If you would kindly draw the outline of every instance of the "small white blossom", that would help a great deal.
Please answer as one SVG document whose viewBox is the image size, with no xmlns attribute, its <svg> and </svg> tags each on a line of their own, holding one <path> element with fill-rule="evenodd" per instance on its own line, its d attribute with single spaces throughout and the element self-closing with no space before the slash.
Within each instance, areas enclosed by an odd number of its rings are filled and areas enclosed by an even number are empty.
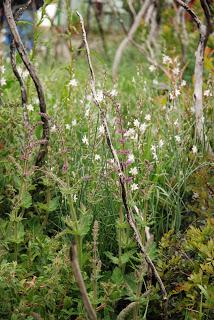
<svg viewBox="0 0 214 320">
<path fill-rule="evenodd" d="M 153 72 L 157 69 L 156 68 L 154 65 L 150 65 L 149 67 L 149 71 L 152 72 Z"/>
<path fill-rule="evenodd" d="M 133 123 L 136 128 L 139 128 L 140 127 L 140 123 L 138 119 L 135 119 Z"/>
<path fill-rule="evenodd" d="M 139 189 L 138 184 L 134 183 L 131 185 L 131 191 L 135 191 Z"/>
<path fill-rule="evenodd" d="M 172 70 L 172 71 L 175 76 L 179 75 L 180 71 L 178 67 L 177 67 Z"/>
<path fill-rule="evenodd" d="M 162 148 L 164 144 L 164 142 L 161 138 L 159 142 L 159 147 Z"/>
<path fill-rule="evenodd" d="M 129 172 L 131 175 L 136 176 L 138 173 L 138 171 L 136 167 L 132 168 L 131 168 Z"/>
<path fill-rule="evenodd" d="M 134 128 L 129 128 L 124 134 L 125 137 L 132 137 L 130 138 L 134 137 L 136 133 Z"/>
<path fill-rule="evenodd" d="M 100 155 L 96 154 L 95 155 L 95 159 L 96 161 L 100 161 L 101 159 Z"/>
<path fill-rule="evenodd" d="M 71 129 L 71 125 L 70 124 L 66 124 L 65 127 L 68 131 L 69 130 Z"/>
<path fill-rule="evenodd" d="M 54 125 L 50 128 L 50 132 L 54 133 L 55 131 L 56 133 L 57 127 L 56 129 L 56 125 Z"/>
<path fill-rule="evenodd" d="M 172 59 L 168 56 L 167 55 L 163 55 L 163 64 L 171 64 L 172 63 Z"/>
<path fill-rule="evenodd" d="M 196 154 L 198 150 L 196 146 L 194 144 L 192 148 L 192 153 L 195 154 Z"/>
<path fill-rule="evenodd" d="M 77 87 L 78 83 L 76 79 L 74 77 L 73 79 L 69 81 L 68 86 Z"/>
<path fill-rule="evenodd" d="M 104 96 L 102 90 L 98 90 L 96 96 L 96 98 L 98 102 L 102 102 L 104 98 Z"/>
<path fill-rule="evenodd" d="M 177 118 L 174 123 L 175 127 L 179 127 L 179 123 Z"/>
<path fill-rule="evenodd" d="M 4 66 L 0 66 L 0 71 L 3 75 L 5 72 L 5 67 Z"/>
<path fill-rule="evenodd" d="M 103 125 L 101 125 L 98 129 L 99 134 L 102 135 L 105 133 L 105 129 Z"/>
<path fill-rule="evenodd" d="M 140 128 L 139 128 L 141 133 L 144 134 L 146 130 L 147 126 L 147 124 L 146 123 L 142 123 L 140 126 Z"/>
<path fill-rule="evenodd" d="M 155 78 L 153 81 L 153 85 L 158 85 L 158 82 Z"/>
<path fill-rule="evenodd" d="M 118 93 L 116 89 L 112 89 L 110 92 L 110 94 L 112 97 L 116 97 Z"/>
<path fill-rule="evenodd" d="M 6 79 L 5 78 L 1 78 L 0 81 L 0 85 L 2 86 L 6 85 Z"/>
<path fill-rule="evenodd" d="M 76 204 L 78 198 L 76 194 L 74 194 L 73 199 L 73 200 Z"/>
<path fill-rule="evenodd" d="M 176 97 L 180 95 L 181 93 L 179 89 L 175 89 L 175 95 Z"/>
<path fill-rule="evenodd" d="M 131 164 L 132 163 L 135 161 L 135 158 L 133 154 L 129 154 L 128 156 L 128 160 Z"/>
<path fill-rule="evenodd" d="M 182 87 L 186 86 L 186 81 L 184 80 L 182 80 L 181 85 Z"/>
<path fill-rule="evenodd" d="M 87 145 L 88 147 L 89 143 L 88 140 L 85 134 L 82 139 L 83 144 Z"/>
<path fill-rule="evenodd" d="M 212 94 L 210 90 L 208 89 L 204 91 L 204 96 L 208 96 L 206 97 L 211 96 L 212 96 Z"/>
<path fill-rule="evenodd" d="M 34 111 L 34 108 L 32 104 L 28 104 L 30 105 L 26 105 L 28 106 L 26 107 L 28 111 L 31 111 L 29 112 Z"/>
<path fill-rule="evenodd" d="M 77 125 L 77 120 L 75 119 L 73 119 L 71 123 L 73 127 Z"/>
<path fill-rule="evenodd" d="M 151 146 L 151 151 L 156 152 L 156 146 L 154 145 Z"/>
<path fill-rule="evenodd" d="M 145 116 L 145 120 L 148 121 L 152 120 L 151 119 L 151 115 L 149 114 L 148 114 Z"/>
<path fill-rule="evenodd" d="M 181 139 L 179 135 L 175 135 L 175 138 L 176 142 L 180 143 L 181 141 Z"/>
</svg>

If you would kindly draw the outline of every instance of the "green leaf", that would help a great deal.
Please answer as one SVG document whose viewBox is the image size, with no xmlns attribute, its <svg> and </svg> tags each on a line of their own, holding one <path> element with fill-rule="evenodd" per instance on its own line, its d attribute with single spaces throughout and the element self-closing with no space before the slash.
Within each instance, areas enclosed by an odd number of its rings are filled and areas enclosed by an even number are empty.
<svg viewBox="0 0 214 320">
<path fill-rule="evenodd" d="M 123 274 L 120 268 L 116 267 L 113 271 L 112 276 L 111 278 L 114 283 L 118 284 L 122 284 L 124 281 Z"/>
<path fill-rule="evenodd" d="M 113 263 L 118 265 L 119 263 L 119 259 L 118 258 L 113 256 L 111 252 L 105 252 L 105 254 Z"/>
<path fill-rule="evenodd" d="M 22 201 L 21 205 L 22 207 L 27 209 L 28 208 L 32 205 L 32 197 L 29 192 L 26 192 L 23 194 Z"/>
</svg>

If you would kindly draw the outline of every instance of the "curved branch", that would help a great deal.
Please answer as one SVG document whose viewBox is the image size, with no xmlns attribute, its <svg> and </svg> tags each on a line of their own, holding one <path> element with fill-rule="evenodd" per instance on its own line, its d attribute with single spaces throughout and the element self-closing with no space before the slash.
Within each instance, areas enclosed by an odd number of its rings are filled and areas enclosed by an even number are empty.
<svg viewBox="0 0 214 320">
<path fill-rule="evenodd" d="M 200 29 L 200 28 L 202 24 L 201 20 L 199 18 L 196 14 L 184 1 L 180 0 L 175 0 L 178 4 L 182 6 L 192 18 L 193 20 L 196 24 L 199 29 Z"/>
<path fill-rule="evenodd" d="M 33 81 L 36 88 L 40 106 L 41 119 L 43 123 L 43 129 L 42 140 L 47 142 L 40 145 L 40 149 L 36 161 L 36 166 L 40 166 L 43 162 L 48 150 L 49 130 L 48 117 L 45 116 L 46 112 L 46 106 L 44 92 L 40 81 L 37 75 L 33 65 L 29 59 L 25 48 L 20 37 L 13 15 L 11 7 L 11 0 L 3 0 L 3 4 L 5 15 L 7 21 L 16 47 L 22 60 L 30 75 Z"/>
</svg>

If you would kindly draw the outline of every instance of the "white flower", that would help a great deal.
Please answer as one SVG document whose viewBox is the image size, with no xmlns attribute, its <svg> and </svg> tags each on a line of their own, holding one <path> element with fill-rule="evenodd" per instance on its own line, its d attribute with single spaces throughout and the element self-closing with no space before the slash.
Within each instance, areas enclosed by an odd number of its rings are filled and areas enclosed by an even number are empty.
<svg viewBox="0 0 214 320">
<path fill-rule="evenodd" d="M 172 63 L 172 59 L 168 56 L 167 55 L 163 55 L 163 64 L 171 64 Z"/>
<path fill-rule="evenodd" d="M 98 90 L 96 96 L 96 98 L 98 102 L 102 102 L 104 98 L 104 96 L 102 90 Z"/>
<path fill-rule="evenodd" d="M 86 98 L 86 100 L 91 101 L 92 101 L 92 95 L 87 95 Z"/>
<path fill-rule="evenodd" d="M 133 123 L 136 128 L 139 128 L 140 127 L 140 123 L 138 119 L 135 119 Z"/>
<path fill-rule="evenodd" d="M 181 93 L 179 89 L 175 89 L 175 95 L 176 97 L 180 95 Z"/>
<path fill-rule="evenodd" d="M 178 127 L 179 127 L 179 123 L 177 118 L 174 123 L 175 126 Z"/>
<path fill-rule="evenodd" d="M 138 173 L 138 171 L 136 167 L 132 168 L 131 168 L 129 172 L 131 175 L 136 176 Z"/>
<path fill-rule="evenodd" d="M 208 96 L 206 97 L 211 96 L 212 96 L 212 94 L 209 89 L 208 89 L 204 91 L 204 96 Z"/>
<path fill-rule="evenodd" d="M 128 157 L 128 162 L 133 163 L 135 160 L 135 158 L 133 154 L 129 154 Z"/>
<path fill-rule="evenodd" d="M 151 146 L 151 151 L 156 152 L 156 146 L 154 145 Z"/>
<path fill-rule="evenodd" d="M 89 143 L 88 140 L 85 134 L 82 139 L 83 144 L 87 145 L 88 147 Z"/>
<path fill-rule="evenodd" d="M 196 146 L 194 144 L 192 148 L 192 153 L 195 154 L 196 154 L 198 150 Z"/>
<path fill-rule="evenodd" d="M 53 125 L 50 129 L 50 130 L 52 133 L 56 132 L 57 128 L 56 129 L 56 125 Z"/>
<path fill-rule="evenodd" d="M 172 71 L 175 76 L 179 75 L 180 71 L 178 67 L 177 67 L 172 70 Z"/>
<path fill-rule="evenodd" d="M 76 194 L 74 194 L 73 196 L 73 200 L 76 204 L 78 198 Z"/>
<path fill-rule="evenodd" d="M 6 85 L 6 79 L 5 78 L 1 78 L 0 81 L 0 85 L 2 86 Z"/>
<path fill-rule="evenodd" d="M 5 67 L 4 66 L 0 66 L 0 71 L 3 75 L 5 72 Z"/>
<path fill-rule="evenodd" d="M 140 126 L 140 128 L 139 128 L 141 133 L 144 134 L 145 130 L 146 132 L 147 124 L 146 123 L 142 123 Z"/>
<path fill-rule="evenodd" d="M 74 77 L 73 79 L 69 81 L 68 86 L 77 87 L 78 83 L 76 79 Z"/>
<path fill-rule="evenodd" d="M 131 137 L 135 136 L 136 133 L 134 128 L 129 128 L 124 134 L 125 137 Z"/>
<path fill-rule="evenodd" d="M 139 189 L 138 184 L 134 183 L 131 185 L 131 191 L 135 191 Z"/>
<path fill-rule="evenodd" d="M 96 154 L 95 155 L 95 159 L 96 161 L 100 161 L 101 159 L 100 155 Z"/>
<path fill-rule="evenodd" d="M 30 105 L 26 105 L 28 106 L 26 107 L 28 111 L 31 111 L 29 112 L 34 111 L 34 108 L 32 104 L 28 104 Z"/>
<path fill-rule="evenodd" d="M 153 159 L 156 161 L 158 161 L 158 157 L 156 152 L 152 152 Z"/>
<path fill-rule="evenodd" d="M 184 80 L 182 80 L 181 85 L 182 87 L 186 86 L 186 81 Z"/>
<path fill-rule="evenodd" d="M 116 89 L 113 89 L 110 91 L 110 95 L 113 97 L 117 96 L 118 93 Z"/>
<path fill-rule="evenodd" d="M 175 135 L 175 138 L 176 142 L 180 143 L 181 141 L 181 139 L 179 135 Z"/>
<path fill-rule="evenodd" d="M 71 129 L 71 125 L 70 124 L 66 124 L 65 127 L 68 131 L 69 130 Z"/>
<path fill-rule="evenodd" d="M 158 85 L 158 81 L 155 79 L 154 78 L 153 83 L 154 85 Z"/>
<path fill-rule="evenodd" d="M 149 67 L 149 71 L 152 72 L 153 72 L 157 69 L 156 68 L 154 65 L 150 65 Z"/>
<path fill-rule="evenodd" d="M 73 127 L 77 125 L 77 120 L 75 119 L 73 119 L 71 123 Z"/>
<path fill-rule="evenodd" d="M 99 134 L 102 135 L 105 133 L 105 129 L 103 125 L 101 125 L 98 129 Z"/>
<path fill-rule="evenodd" d="M 159 147 L 162 148 L 164 144 L 164 142 L 161 138 L 159 142 Z"/>
<path fill-rule="evenodd" d="M 148 114 L 145 116 L 145 120 L 148 121 L 152 120 L 151 119 L 151 115 L 149 114 Z"/>
<path fill-rule="evenodd" d="M 28 70 L 24 70 L 23 72 L 22 70 L 22 75 L 23 79 L 26 79 L 28 76 L 29 75 Z"/>
</svg>

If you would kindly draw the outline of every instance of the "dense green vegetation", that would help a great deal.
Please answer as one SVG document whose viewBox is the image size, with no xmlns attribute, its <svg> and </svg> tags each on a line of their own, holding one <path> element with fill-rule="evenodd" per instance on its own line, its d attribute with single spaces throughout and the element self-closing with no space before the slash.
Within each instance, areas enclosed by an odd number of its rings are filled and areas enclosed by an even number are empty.
<svg viewBox="0 0 214 320">
<path fill-rule="evenodd" d="M 97 313 L 97 319 L 140 319 L 157 320 L 166 317 L 173 320 L 214 319 L 214 170 L 213 159 L 196 139 L 192 106 L 192 76 L 194 61 L 190 60 L 194 47 L 188 53 L 190 62 L 182 75 L 179 52 L 165 50 L 160 55 L 161 63 L 173 77 L 171 81 L 159 70 L 150 66 L 134 48 L 128 48 L 120 67 L 120 75 L 116 84 L 111 81 L 110 62 L 100 52 L 92 50 L 92 62 L 95 67 L 98 95 L 102 108 L 106 111 L 113 144 L 123 165 L 127 180 L 128 200 L 148 254 L 154 263 L 166 288 L 169 299 L 167 310 L 158 284 L 137 246 L 124 212 L 116 167 L 106 143 L 104 129 L 100 121 L 99 111 L 93 103 L 90 86 L 90 77 L 84 54 L 77 58 L 71 53 L 71 62 L 49 58 L 46 62 L 42 55 L 33 58 L 38 66 L 38 73 L 44 85 L 50 128 L 50 139 L 47 159 L 42 167 L 35 167 L 35 157 L 38 151 L 41 128 L 37 97 L 32 83 L 27 74 L 24 74 L 29 95 L 28 108 L 31 125 L 30 129 L 24 126 L 19 87 L 8 62 L 2 61 L 1 73 L 7 81 L 1 87 L 0 128 L 0 320 L 41 319 L 88 319 L 83 304 L 72 270 L 69 254 L 72 239 L 76 240 L 80 266 L 90 300 Z M 206 55 L 204 95 L 204 108 L 207 133 L 211 145 L 214 146 L 213 107 L 213 90 L 212 57 Z M 113 40 L 108 52 L 112 58 L 115 47 Z M 164 38 L 171 37 L 165 29 Z M 197 39 L 192 36 L 192 43 Z"/>
</svg>

